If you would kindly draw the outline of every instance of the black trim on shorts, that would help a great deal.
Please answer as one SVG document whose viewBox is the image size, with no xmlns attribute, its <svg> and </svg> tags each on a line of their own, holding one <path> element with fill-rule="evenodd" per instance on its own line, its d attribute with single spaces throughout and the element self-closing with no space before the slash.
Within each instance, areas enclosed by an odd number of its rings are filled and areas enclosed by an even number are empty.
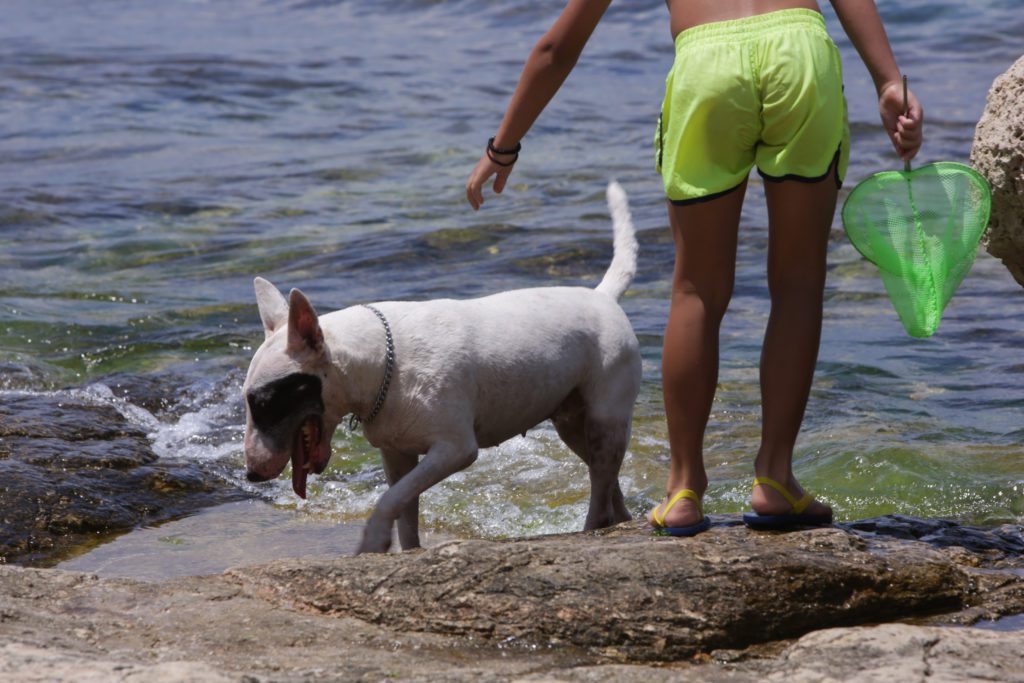
<svg viewBox="0 0 1024 683">
<path fill-rule="evenodd" d="M 657 168 L 660 170 L 663 164 L 663 151 L 664 147 L 663 134 L 663 113 L 660 113 L 658 119 L 658 127 Z"/>
<path fill-rule="evenodd" d="M 841 141 L 825 173 L 817 177 L 808 177 L 795 174 L 789 174 L 782 176 L 772 176 L 765 173 L 759 168 L 757 169 L 760 176 L 765 180 L 771 182 L 782 182 L 788 180 L 794 180 L 807 183 L 816 183 L 825 180 L 829 174 L 829 170 L 834 168 L 835 181 L 838 189 L 842 187 L 842 179 L 840 179 L 838 169 L 838 162 L 841 152 Z"/>
<path fill-rule="evenodd" d="M 677 206 L 683 206 L 711 201 L 726 195 L 734 191 L 743 185 L 746 180 L 745 178 L 742 182 L 726 190 L 703 196 L 689 199 L 677 200 L 668 199 L 670 203 Z"/>
</svg>

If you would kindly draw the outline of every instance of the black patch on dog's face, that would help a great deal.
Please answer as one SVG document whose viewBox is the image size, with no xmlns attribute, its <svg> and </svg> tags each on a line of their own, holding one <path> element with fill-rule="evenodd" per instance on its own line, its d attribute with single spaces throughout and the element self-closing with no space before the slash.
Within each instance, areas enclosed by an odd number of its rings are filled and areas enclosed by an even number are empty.
<svg viewBox="0 0 1024 683">
<path fill-rule="evenodd" d="M 247 392 L 246 399 L 254 426 L 266 435 L 280 439 L 287 439 L 291 437 L 294 429 L 306 417 L 313 414 L 322 415 L 324 411 L 324 405 L 322 397 L 322 382 L 318 376 L 300 373 L 295 373 L 252 389 Z"/>
</svg>

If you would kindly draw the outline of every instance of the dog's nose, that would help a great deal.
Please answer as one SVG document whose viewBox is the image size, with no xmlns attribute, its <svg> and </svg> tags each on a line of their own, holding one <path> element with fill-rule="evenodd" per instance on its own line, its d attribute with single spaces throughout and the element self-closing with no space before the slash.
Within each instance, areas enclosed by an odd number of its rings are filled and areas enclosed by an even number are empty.
<svg viewBox="0 0 1024 683">
<path fill-rule="evenodd" d="M 256 483 L 268 481 L 268 477 L 264 477 L 256 472 L 249 470 L 246 474 L 246 479 L 250 482 Z"/>
</svg>

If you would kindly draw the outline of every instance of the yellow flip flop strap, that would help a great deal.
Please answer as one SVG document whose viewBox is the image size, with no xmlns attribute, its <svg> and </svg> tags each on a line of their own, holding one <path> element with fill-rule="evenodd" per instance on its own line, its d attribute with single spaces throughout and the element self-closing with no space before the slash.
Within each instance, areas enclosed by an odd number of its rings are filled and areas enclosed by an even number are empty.
<svg viewBox="0 0 1024 683">
<path fill-rule="evenodd" d="M 652 516 L 656 523 L 660 526 L 664 526 L 664 521 L 668 513 L 675 504 L 684 498 L 692 500 L 696 503 L 698 510 L 702 513 L 700 497 L 693 490 L 687 489 L 682 489 L 673 496 L 664 506 L 660 520 L 657 513 L 660 506 L 653 511 Z"/>
<path fill-rule="evenodd" d="M 798 500 L 788 492 L 786 488 L 771 478 L 765 477 L 755 477 L 753 483 L 753 487 L 760 485 L 767 485 L 779 492 L 787 501 L 791 506 L 793 514 L 801 514 L 810 504 L 814 500 L 812 495 L 806 493 L 802 498 Z"/>
</svg>

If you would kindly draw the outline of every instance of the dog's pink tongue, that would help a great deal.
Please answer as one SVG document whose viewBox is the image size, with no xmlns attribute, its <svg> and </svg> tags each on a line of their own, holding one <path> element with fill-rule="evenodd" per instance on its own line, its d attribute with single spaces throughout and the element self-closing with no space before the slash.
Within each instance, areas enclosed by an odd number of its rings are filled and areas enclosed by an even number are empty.
<svg viewBox="0 0 1024 683">
<path fill-rule="evenodd" d="M 306 483 L 307 475 L 305 459 L 303 449 L 300 444 L 293 450 L 292 465 L 292 484 L 295 494 L 304 500 L 306 497 Z"/>
</svg>

